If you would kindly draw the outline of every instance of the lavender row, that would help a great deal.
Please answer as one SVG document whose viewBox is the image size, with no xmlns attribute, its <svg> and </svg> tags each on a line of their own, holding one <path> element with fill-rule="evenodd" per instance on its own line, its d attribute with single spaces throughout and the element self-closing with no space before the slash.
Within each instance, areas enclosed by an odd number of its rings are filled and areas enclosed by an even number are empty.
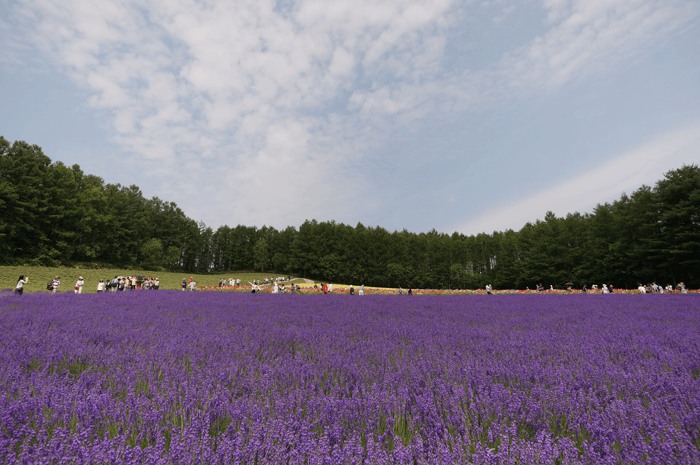
<svg viewBox="0 0 700 465">
<path fill-rule="evenodd" d="M 196 463 L 615 463 L 699 463 L 700 456 L 700 300 L 695 296 L 530 296 L 454 297 L 403 299 L 380 296 L 357 298 L 217 293 L 166 292 L 84 296 L 34 294 L 0 300 L 0 458 L 3 462 Z"/>
</svg>

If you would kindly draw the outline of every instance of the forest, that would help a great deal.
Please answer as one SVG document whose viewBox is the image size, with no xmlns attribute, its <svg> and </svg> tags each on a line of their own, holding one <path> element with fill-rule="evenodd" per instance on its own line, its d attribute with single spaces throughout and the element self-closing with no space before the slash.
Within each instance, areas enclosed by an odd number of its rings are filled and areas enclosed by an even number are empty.
<svg viewBox="0 0 700 465">
<path fill-rule="evenodd" d="M 561 218 L 548 211 L 543 219 L 525 225 L 518 231 L 509 230 L 468 236 L 457 233 L 389 231 L 381 227 L 306 220 L 302 225 L 281 230 L 266 226 L 221 226 L 215 230 L 187 216 L 174 202 L 144 197 L 138 186 L 105 183 L 102 178 L 84 173 L 77 164 L 70 167 L 45 155 L 40 147 L 21 141 L 11 143 L 0 135 L 0 265 L 45 265 L 89 263 L 145 269 L 222 274 L 235 271 L 275 272 L 325 281 L 395 287 L 473 289 L 489 284 L 498 289 L 533 287 L 539 283 L 561 289 L 568 281 L 580 286 L 607 283 L 619 288 L 632 288 L 641 283 L 676 284 L 682 281 L 690 288 L 700 287 L 700 166 L 686 165 L 659 175 L 661 179 L 652 187 L 644 185 L 613 202 L 597 205 L 591 213 L 570 213 Z"/>
</svg>

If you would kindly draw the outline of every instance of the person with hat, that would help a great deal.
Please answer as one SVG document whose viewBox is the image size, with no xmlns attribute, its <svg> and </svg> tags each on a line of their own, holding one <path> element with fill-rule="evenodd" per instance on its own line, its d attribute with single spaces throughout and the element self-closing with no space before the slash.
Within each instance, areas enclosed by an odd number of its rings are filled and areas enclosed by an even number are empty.
<svg viewBox="0 0 700 465">
<path fill-rule="evenodd" d="M 83 287 L 84 283 L 84 280 L 82 276 L 81 275 L 75 285 L 74 292 L 77 294 L 82 294 Z"/>
</svg>

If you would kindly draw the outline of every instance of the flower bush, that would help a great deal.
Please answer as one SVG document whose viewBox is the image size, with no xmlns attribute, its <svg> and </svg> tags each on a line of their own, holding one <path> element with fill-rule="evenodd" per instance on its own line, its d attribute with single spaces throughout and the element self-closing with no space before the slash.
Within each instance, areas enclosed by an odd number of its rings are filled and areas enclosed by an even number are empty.
<svg viewBox="0 0 700 465">
<path fill-rule="evenodd" d="M 443 289 L 412 289 L 413 295 L 440 295 L 444 296 L 455 295 L 488 295 L 484 289 L 468 290 L 470 289 L 457 289 L 453 290 Z M 493 295 L 511 295 L 515 294 L 522 295 L 530 294 L 537 295 L 552 295 L 585 294 L 580 290 L 573 290 L 570 292 L 566 290 L 547 290 L 543 292 L 538 292 L 534 290 L 524 290 L 506 289 L 504 290 L 492 290 Z M 220 287 L 216 286 L 202 286 L 196 287 L 196 290 L 203 291 L 225 291 L 248 292 L 252 291 L 252 286 L 227 286 Z M 399 290 L 392 288 L 378 288 L 364 287 L 364 294 L 369 295 L 397 295 Z M 324 294 L 321 288 L 317 289 L 307 286 L 297 288 L 296 293 L 303 294 Z M 339 287 L 334 287 L 332 294 L 347 295 L 351 294 L 348 287 Z M 614 294 L 643 294 L 637 289 L 616 289 Z M 273 286 L 268 284 L 261 287 L 261 290 L 255 291 L 263 293 L 272 293 Z M 597 289 L 595 290 L 588 290 L 587 294 L 602 294 L 602 290 Z M 665 294 L 680 294 L 680 291 L 675 290 L 671 292 L 664 291 Z M 700 290 L 688 290 L 687 292 L 693 294 L 700 292 Z M 402 289 L 402 295 L 407 295 L 407 289 Z M 287 286 L 286 293 L 291 293 L 291 288 Z M 356 296 L 360 288 L 355 287 Z"/>
<path fill-rule="evenodd" d="M 700 301 L 695 295 L 603 296 L 563 296 L 507 295 L 421 299 L 381 296 L 353 299 L 336 295 L 320 297 L 239 293 L 161 291 L 88 295 L 37 293 L 0 299 L 0 461 L 4 463 L 403 463 L 541 463 L 545 464 L 700 463 Z"/>
</svg>

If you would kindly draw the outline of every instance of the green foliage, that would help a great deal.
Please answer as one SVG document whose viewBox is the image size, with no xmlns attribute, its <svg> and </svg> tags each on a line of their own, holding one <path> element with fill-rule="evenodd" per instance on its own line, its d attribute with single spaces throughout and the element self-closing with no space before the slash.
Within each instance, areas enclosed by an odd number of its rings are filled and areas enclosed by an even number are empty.
<svg viewBox="0 0 700 465">
<path fill-rule="evenodd" d="M 254 251 L 255 263 L 256 267 L 260 269 L 264 272 L 264 270 L 269 261 L 269 251 L 266 239 L 264 238 L 260 238 L 254 247 Z"/>
<path fill-rule="evenodd" d="M 162 242 L 156 238 L 152 238 L 142 244 L 140 250 L 141 263 L 152 269 L 159 267 L 159 265 L 163 263 L 163 249 Z"/>
<path fill-rule="evenodd" d="M 573 213 L 561 218 L 548 211 L 543 220 L 527 224 L 519 231 L 484 233 L 472 236 L 442 234 L 434 230 L 416 235 L 405 230 L 391 233 L 380 227 L 352 226 L 330 222 L 305 221 L 298 229 L 291 227 L 279 231 L 272 227 L 222 226 L 214 230 L 185 216 L 175 203 L 144 198 L 138 187 L 107 184 L 99 177 L 84 174 L 77 164 L 69 168 L 60 162 L 52 163 L 39 147 L 18 141 L 11 144 L 0 136 L 0 264 L 49 265 L 55 262 L 70 263 L 93 262 L 118 264 L 120 268 L 176 271 L 191 274 L 223 273 L 238 270 L 268 270 L 320 280 L 381 286 L 428 288 L 478 288 L 490 283 L 496 288 L 533 287 L 536 283 L 563 288 L 568 281 L 577 286 L 606 283 L 621 287 L 635 287 L 640 283 L 655 282 L 665 285 L 684 281 L 688 287 L 700 287 L 700 167 L 691 164 L 669 172 L 653 187 L 644 186 L 610 204 L 598 205 L 591 214 Z"/>
</svg>

